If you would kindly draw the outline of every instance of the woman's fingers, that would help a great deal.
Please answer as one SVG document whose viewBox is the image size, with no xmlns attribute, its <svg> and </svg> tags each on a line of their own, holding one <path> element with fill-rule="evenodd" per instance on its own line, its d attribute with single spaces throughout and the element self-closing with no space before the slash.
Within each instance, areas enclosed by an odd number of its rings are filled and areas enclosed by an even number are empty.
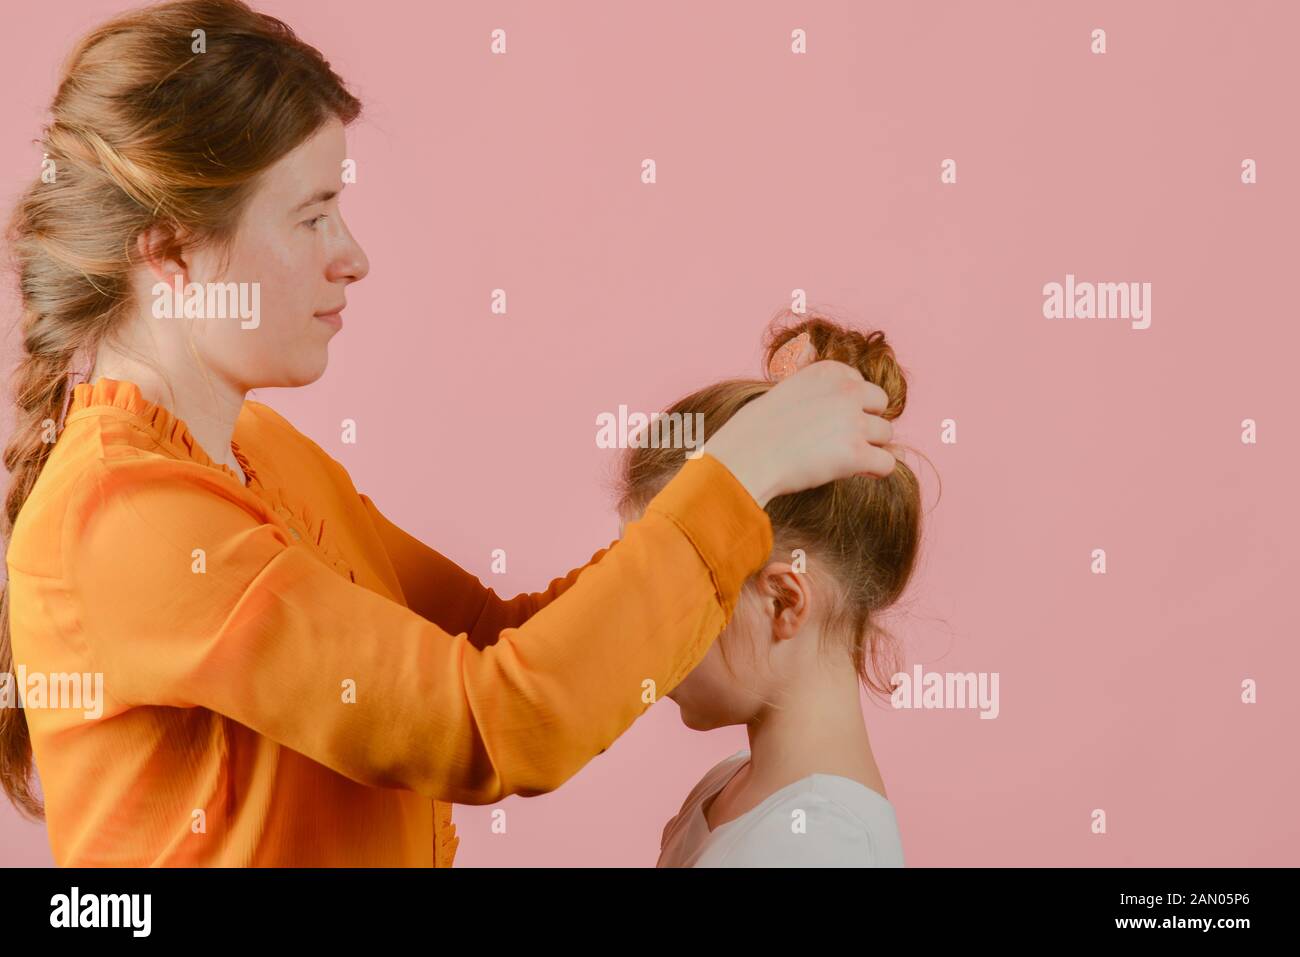
<svg viewBox="0 0 1300 957">
<path fill-rule="evenodd" d="M 840 361 L 827 359 L 808 364 L 807 369 L 816 369 L 818 374 L 822 375 L 853 396 L 863 411 L 874 413 L 882 413 L 888 408 L 889 400 L 887 393 L 880 386 L 865 379 L 859 370 Z M 810 374 L 801 369 L 800 374 Z"/>
<path fill-rule="evenodd" d="M 889 406 L 889 396 L 882 387 L 865 379 L 858 369 L 836 360 L 820 360 L 799 371 L 796 375 L 805 377 L 810 397 L 823 389 L 845 396 L 848 401 L 843 407 L 836 402 L 838 411 L 834 415 L 844 415 L 843 423 L 851 429 L 850 448 L 845 450 L 850 459 L 844 463 L 861 474 L 884 477 L 893 472 L 897 459 L 890 450 L 879 447 L 892 442 L 894 435 L 893 423 L 881 415 Z"/>
<path fill-rule="evenodd" d="M 866 440 L 875 445 L 883 445 L 893 441 L 894 431 L 891 421 L 874 414 L 864 414 L 864 427 Z"/>
<path fill-rule="evenodd" d="M 889 402 L 887 393 L 878 385 L 862 378 L 856 370 L 852 370 L 858 379 L 859 390 L 861 395 L 861 407 L 863 411 L 873 413 L 882 413 L 887 409 Z"/>
<path fill-rule="evenodd" d="M 897 463 L 896 457 L 889 450 L 870 443 L 864 443 L 862 454 L 863 467 L 860 472 L 879 478 L 883 478 L 891 474 Z"/>
<path fill-rule="evenodd" d="M 797 342 L 774 363 L 781 375 L 772 389 L 740 410 L 705 442 L 705 449 L 728 467 L 763 507 L 773 496 L 813 488 L 857 473 L 885 477 L 893 471 L 897 459 L 883 447 L 893 440 L 893 426 L 883 415 L 890 399 L 881 387 L 865 380 L 858 369 L 834 360 L 819 360 L 786 375 L 787 368 L 802 360 L 806 354 Z"/>
</svg>

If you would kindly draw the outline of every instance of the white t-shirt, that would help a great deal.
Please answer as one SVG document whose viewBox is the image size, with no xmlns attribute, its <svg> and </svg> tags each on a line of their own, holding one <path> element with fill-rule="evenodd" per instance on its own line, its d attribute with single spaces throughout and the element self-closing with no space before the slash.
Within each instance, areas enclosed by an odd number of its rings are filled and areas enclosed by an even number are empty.
<svg viewBox="0 0 1300 957">
<path fill-rule="evenodd" d="M 710 831 L 702 806 L 707 799 L 721 790 L 750 758 L 746 749 L 719 763 L 699 782 L 664 829 L 657 867 L 904 867 L 901 840 L 893 807 L 883 795 L 852 779 L 836 775 L 813 774 L 776 791 L 747 813 Z"/>
</svg>

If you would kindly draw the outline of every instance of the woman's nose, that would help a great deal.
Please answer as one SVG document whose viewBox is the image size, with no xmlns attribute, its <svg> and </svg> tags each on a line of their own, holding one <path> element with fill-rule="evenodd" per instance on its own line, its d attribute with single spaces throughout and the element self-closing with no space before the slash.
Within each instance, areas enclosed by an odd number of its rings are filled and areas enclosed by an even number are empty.
<svg viewBox="0 0 1300 957">
<path fill-rule="evenodd" d="M 344 226 L 343 244 L 335 256 L 331 259 L 328 278 L 332 281 L 346 280 L 354 282 L 364 278 L 369 273 L 369 262 L 364 250 Z"/>
</svg>

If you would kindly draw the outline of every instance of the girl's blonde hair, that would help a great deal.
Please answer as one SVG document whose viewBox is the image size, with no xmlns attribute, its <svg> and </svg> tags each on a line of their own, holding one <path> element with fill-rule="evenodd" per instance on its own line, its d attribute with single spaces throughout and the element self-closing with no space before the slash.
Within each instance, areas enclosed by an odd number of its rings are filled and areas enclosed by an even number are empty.
<svg viewBox="0 0 1300 957">
<path fill-rule="evenodd" d="M 900 459 L 888 477 L 855 476 L 771 500 L 765 508 L 773 528 L 773 558 L 787 561 L 799 548 L 805 553 L 807 570 L 824 599 L 823 639 L 825 650 L 849 654 L 860 679 L 870 691 L 889 697 L 898 654 L 897 642 L 877 620 L 878 614 L 899 599 L 913 572 L 919 548 L 922 514 L 919 485 L 913 471 Z M 807 331 L 818 358 L 844 361 L 885 391 L 889 404 L 881 416 L 892 421 L 903 412 L 907 395 L 906 379 L 882 331 L 862 333 L 817 314 L 795 314 L 789 311 L 775 319 L 765 339 L 764 370 L 782 344 Z M 682 448 L 631 446 L 624 455 L 618 486 L 618 511 L 625 515 L 638 515 L 685 462 Z M 767 375 L 762 379 L 730 379 L 692 393 L 673 404 L 665 414 L 686 416 L 703 413 L 706 436 L 722 427 L 740 408 L 767 392 L 775 383 Z M 720 644 L 726 659 L 726 641 Z"/>
</svg>

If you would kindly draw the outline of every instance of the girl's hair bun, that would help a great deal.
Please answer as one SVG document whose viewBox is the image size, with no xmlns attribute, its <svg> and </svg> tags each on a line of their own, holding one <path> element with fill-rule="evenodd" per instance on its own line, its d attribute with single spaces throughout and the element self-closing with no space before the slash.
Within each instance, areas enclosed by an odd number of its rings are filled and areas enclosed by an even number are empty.
<svg viewBox="0 0 1300 957">
<path fill-rule="evenodd" d="M 773 356 L 787 341 L 807 331 L 818 360 L 836 360 L 856 368 L 865 379 L 881 387 L 888 397 L 888 407 L 881 414 L 883 418 L 893 419 L 901 415 L 906 403 L 907 387 L 905 376 L 883 331 L 878 330 L 866 333 L 847 327 L 820 315 L 788 312 L 774 320 L 764 340 L 764 371 L 768 368 Z"/>
</svg>

